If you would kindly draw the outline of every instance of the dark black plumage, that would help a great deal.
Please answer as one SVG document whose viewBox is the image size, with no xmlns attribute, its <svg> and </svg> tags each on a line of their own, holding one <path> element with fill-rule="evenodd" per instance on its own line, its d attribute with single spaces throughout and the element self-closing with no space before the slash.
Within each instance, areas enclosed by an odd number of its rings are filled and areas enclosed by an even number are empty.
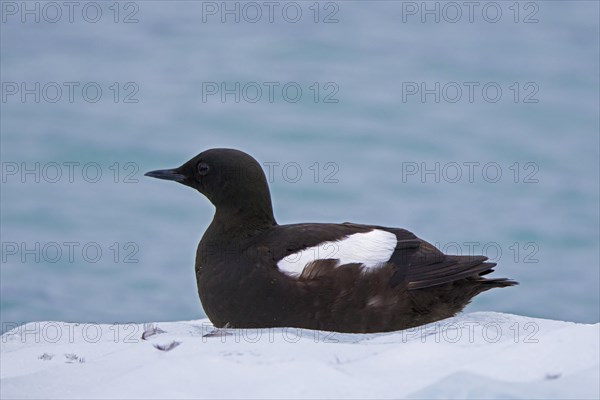
<svg viewBox="0 0 600 400">
<path fill-rule="evenodd" d="M 446 255 L 405 229 L 347 223 L 339 224 L 308 224 L 278 225 L 274 219 L 267 181 L 258 162 L 243 152 L 231 149 L 211 149 L 200 154 L 177 169 L 148 172 L 146 176 L 176 181 L 196 189 L 207 197 L 216 207 L 215 216 L 199 243 L 196 256 L 196 273 L 199 295 L 206 314 L 216 327 L 256 328 L 285 326 L 345 332 L 375 332 L 405 329 L 453 316 L 464 308 L 475 295 L 493 288 L 511 286 L 518 282 L 505 279 L 487 279 L 482 276 L 490 273 L 495 265 L 482 256 L 458 256 Z M 375 230 L 395 234 L 396 243 L 388 260 L 374 268 L 368 268 L 361 263 L 339 264 L 336 258 L 335 245 L 351 235 L 366 233 Z M 283 258 L 329 241 L 333 252 L 322 255 L 302 268 L 300 274 L 292 275 L 279 269 L 278 264 Z"/>
</svg>

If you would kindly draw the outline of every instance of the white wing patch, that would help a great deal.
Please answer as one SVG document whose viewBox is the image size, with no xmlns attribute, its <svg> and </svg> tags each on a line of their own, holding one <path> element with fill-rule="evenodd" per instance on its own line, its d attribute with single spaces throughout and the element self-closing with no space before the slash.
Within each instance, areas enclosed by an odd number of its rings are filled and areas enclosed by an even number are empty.
<svg viewBox="0 0 600 400">
<path fill-rule="evenodd" d="M 358 263 L 362 264 L 367 268 L 373 268 L 388 261 L 392 255 L 397 245 L 397 239 L 395 234 L 381 230 L 375 229 L 369 232 L 352 234 L 341 240 L 335 241 L 324 242 L 316 246 L 307 248 L 303 250 L 289 255 L 278 262 L 277 265 L 281 271 L 293 276 L 299 276 L 307 264 L 316 260 L 325 259 L 339 259 L 338 265 L 342 265 L 352 263 Z"/>
</svg>

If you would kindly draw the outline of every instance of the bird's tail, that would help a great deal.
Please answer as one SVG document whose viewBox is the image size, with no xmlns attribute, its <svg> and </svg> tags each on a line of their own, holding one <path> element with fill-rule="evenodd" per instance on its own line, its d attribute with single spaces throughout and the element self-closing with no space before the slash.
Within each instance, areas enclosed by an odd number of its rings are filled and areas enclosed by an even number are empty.
<svg viewBox="0 0 600 400">
<path fill-rule="evenodd" d="M 414 269 L 409 274 L 409 290 L 420 289 L 444 284 L 464 279 L 481 284 L 482 291 L 497 287 L 505 287 L 517 285 L 518 282 L 505 278 L 495 278 L 489 279 L 483 277 L 493 271 L 497 263 L 486 262 L 487 257 L 483 256 L 457 256 L 449 255 L 441 262 Z"/>
<path fill-rule="evenodd" d="M 486 290 L 494 288 L 508 287 L 518 285 L 518 282 L 507 278 L 496 278 L 490 279 L 482 277 L 475 280 L 482 285 Z"/>
</svg>

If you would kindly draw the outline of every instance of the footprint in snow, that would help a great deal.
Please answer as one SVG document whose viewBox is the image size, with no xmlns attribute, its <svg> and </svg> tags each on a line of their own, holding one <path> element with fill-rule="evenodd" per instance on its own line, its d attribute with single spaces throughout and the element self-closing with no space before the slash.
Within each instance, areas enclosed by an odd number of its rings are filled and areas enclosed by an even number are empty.
<svg viewBox="0 0 600 400">
<path fill-rule="evenodd" d="M 172 342 L 166 345 L 154 344 L 153 345 L 155 348 L 161 351 L 169 351 L 175 348 L 181 344 L 181 342 L 175 341 Z"/>
</svg>

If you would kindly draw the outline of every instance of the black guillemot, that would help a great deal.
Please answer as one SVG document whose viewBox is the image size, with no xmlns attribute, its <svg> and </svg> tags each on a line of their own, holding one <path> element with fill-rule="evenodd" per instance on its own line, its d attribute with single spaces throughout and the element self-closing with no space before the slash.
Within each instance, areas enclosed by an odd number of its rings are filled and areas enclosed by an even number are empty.
<svg viewBox="0 0 600 400">
<path fill-rule="evenodd" d="M 177 169 L 150 171 L 145 176 L 175 181 L 196 189 L 210 200 L 216 208 L 214 218 L 199 243 L 196 255 L 196 274 L 199 296 L 206 315 L 216 327 L 247 328 L 292 327 L 354 333 L 392 331 L 418 326 L 450 317 L 461 311 L 474 296 L 492 288 L 512 286 L 518 283 L 504 278 L 491 279 L 482 277 L 492 271 L 496 263 L 486 262 L 487 257 L 471 255 L 465 256 L 445 255 L 432 245 L 404 229 L 348 223 L 310 223 L 278 225 L 274 218 L 268 184 L 260 164 L 248 154 L 235 149 L 210 149 L 198 155 Z"/>
</svg>

